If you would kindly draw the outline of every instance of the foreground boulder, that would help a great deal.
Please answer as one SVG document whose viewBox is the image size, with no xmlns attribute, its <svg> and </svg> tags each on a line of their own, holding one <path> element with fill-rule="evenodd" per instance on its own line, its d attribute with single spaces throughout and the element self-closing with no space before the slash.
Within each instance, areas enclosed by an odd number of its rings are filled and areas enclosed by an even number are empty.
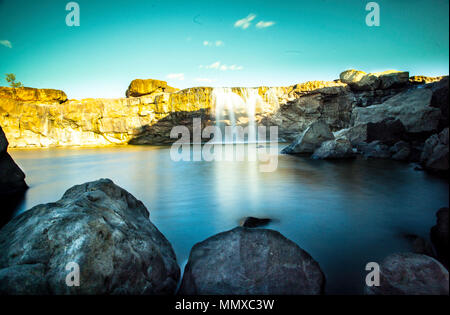
<svg viewBox="0 0 450 315">
<path fill-rule="evenodd" d="M 366 293 L 372 295 L 449 295 L 449 276 L 448 272 L 443 265 L 433 258 L 425 255 L 410 253 L 391 254 L 384 260 L 380 266 L 380 286 L 366 287 Z"/>
<path fill-rule="evenodd" d="M 334 136 L 329 127 L 325 122 L 321 121 L 315 121 L 290 145 L 282 150 L 281 152 L 287 154 L 291 154 L 312 153 L 325 141 L 334 139 Z"/>
<path fill-rule="evenodd" d="M 449 262 L 449 208 L 440 208 L 436 214 L 437 218 L 437 224 L 431 228 L 430 238 L 436 249 L 438 259 L 448 268 Z"/>
<path fill-rule="evenodd" d="M 39 205 L 16 217 L 0 230 L 0 294 L 174 294 L 179 276 L 179 269 L 173 249 L 167 240 L 149 220 L 149 214 L 143 203 L 108 179 L 103 179 L 71 187 L 58 202 Z M 65 268 L 72 261 L 80 266 L 80 286 L 66 286 L 66 278 L 69 273 Z"/>
<path fill-rule="evenodd" d="M 166 93 L 170 93 L 178 91 L 178 89 L 168 86 L 166 81 L 157 80 L 151 79 L 134 79 L 130 84 L 126 92 L 126 97 L 137 97 L 150 94 L 156 93 L 160 93 L 164 92 Z"/>
<path fill-rule="evenodd" d="M 335 159 L 350 158 L 354 157 L 354 153 L 350 141 L 346 139 L 342 139 L 331 140 L 323 142 L 321 146 L 316 150 L 312 156 L 313 159 Z"/>
<path fill-rule="evenodd" d="M 7 152 L 8 142 L 4 133 L 0 126 L 0 201 L 2 205 L 15 195 L 22 194 L 28 187 L 25 182 L 25 174 L 14 161 L 11 157 Z"/>
<path fill-rule="evenodd" d="M 430 136 L 426 141 L 424 145 L 423 151 L 420 158 L 421 162 L 425 169 L 435 172 L 442 173 L 448 173 L 449 167 L 449 128 L 445 128 L 441 133 Z"/>
<path fill-rule="evenodd" d="M 265 229 L 250 229 L 239 227 L 232 230 L 215 235 L 195 245 L 192 249 L 185 270 L 179 293 L 186 295 L 208 295 L 212 294 L 229 295 L 263 295 L 274 294 L 309 295 L 322 294 L 325 280 L 319 265 L 308 253 L 276 231 Z"/>
</svg>

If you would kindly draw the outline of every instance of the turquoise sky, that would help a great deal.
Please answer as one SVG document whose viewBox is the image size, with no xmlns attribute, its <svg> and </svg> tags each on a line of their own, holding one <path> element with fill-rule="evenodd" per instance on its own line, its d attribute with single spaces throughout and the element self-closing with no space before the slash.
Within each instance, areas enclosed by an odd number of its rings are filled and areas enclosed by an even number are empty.
<svg viewBox="0 0 450 315">
<path fill-rule="evenodd" d="M 62 89 L 72 98 L 101 97 L 122 97 L 130 81 L 135 78 L 152 78 L 166 80 L 170 85 L 181 88 L 195 86 L 253 86 L 264 85 L 275 86 L 288 85 L 309 80 L 330 80 L 338 78 L 340 72 L 350 67 L 368 72 L 390 69 L 407 70 L 412 74 L 437 75 L 449 74 L 449 2 L 442 0 L 380 0 L 380 27 L 368 27 L 365 23 L 367 1 L 355 0 L 276 1 L 254 0 L 163 1 L 157 0 L 140 1 L 136 0 L 78 0 L 81 26 L 69 27 L 65 24 L 67 0 L 0 0 L 0 85 L 7 85 L 2 74 L 13 72 L 25 86 Z M 245 23 L 235 25 L 237 20 L 254 16 L 245 30 Z"/>
</svg>

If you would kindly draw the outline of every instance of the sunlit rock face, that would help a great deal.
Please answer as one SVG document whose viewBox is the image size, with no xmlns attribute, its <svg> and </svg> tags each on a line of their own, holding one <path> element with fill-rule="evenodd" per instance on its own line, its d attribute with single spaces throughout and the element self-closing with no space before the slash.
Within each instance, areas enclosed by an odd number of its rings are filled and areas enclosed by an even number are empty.
<svg viewBox="0 0 450 315">
<path fill-rule="evenodd" d="M 124 144 L 169 144 L 177 140 L 170 137 L 170 132 L 174 126 L 183 125 L 192 130 L 192 118 L 197 117 L 202 118 L 202 126 L 237 126 L 253 128 L 260 126 L 277 126 L 279 141 L 293 141 L 312 123 L 320 119 L 329 125 L 332 132 L 364 123 L 381 120 L 393 115 L 401 120 L 408 129 L 434 129 L 439 110 L 449 105 L 434 101 L 434 95 L 445 93 L 442 82 L 446 81 L 448 87 L 448 78 L 415 78 L 411 84 L 406 72 L 391 71 L 369 74 L 354 69 L 343 73 L 340 80 L 330 81 L 311 81 L 284 87 L 261 87 L 249 88 L 237 87 L 227 88 L 195 87 L 181 90 L 171 87 L 164 81 L 150 79 L 144 80 L 138 79 L 131 82 L 126 93 L 127 98 L 69 100 L 63 91 L 43 89 L 0 87 L 0 123 L 12 147 L 97 146 Z M 369 75 L 375 79 L 374 89 L 362 90 L 353 87 Z M 410 98 L 417 106 L 408 106 Z M 417 107 L 423 115 L 413 112 Z M 428 122 L 428 114 L 435 118 Z M 420 99 L 425 99 L 420 105 L 416 102 Z M 417 92 L 407 92 L 415 89 L 422 89 Z M 438 123 L 445 125 L 441 117 Z"/>
</svg>

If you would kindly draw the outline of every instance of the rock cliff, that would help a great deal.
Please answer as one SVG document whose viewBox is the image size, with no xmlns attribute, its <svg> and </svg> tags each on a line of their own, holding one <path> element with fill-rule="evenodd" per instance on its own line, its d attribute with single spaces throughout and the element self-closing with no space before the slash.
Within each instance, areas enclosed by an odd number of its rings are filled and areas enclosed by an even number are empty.
<svg viewBox="0 0 450 315">
<path fill-rule="evenodd" d="M 65 92 L 46 89 L 0 87 L 0 124 L 8 138 L 11 147 L 94 146 L 121 144 L 167 144 L 176 140 L 170 138 L 170 131 L 174 125 L 185 125 L 192 129 L 192 117 L 201 117 L 204 126 L 218 124 L 247 126 L 249 122 L 249 111 L 251 107 L 254 112 L 254 120 L 257 125 L 278 126 L 280 140 L 291 141 L 303 132 L 311 123 L 320 119 L 329 125 L 332 132 L 351 127 L 360 122 L 371 122 L 392 114 L 389 110 L 399 111 L 403 108 L 422 111 L 424 117 L 433 117 L 432 123 L 416 121 L 406 112 L 400 119 L 412 130 L 416 129 L 427 130 L 427 136 L 449 123 L 440 113 L 448 107 L 445 103 L 434 100 L 436 94 L 448 93 L 448 77 L 431 78 L 423 77 L 409 77 L 407 72 L 389 71 L 371 74 L 349 69 L 341 74 L 339 81 L 311 81 L 284 87 L 226 88 L 196 87 L 181 90 L 168 86 L 166 82 L 152 79 L 132 81 L 126 92 L 127 98 L 68 100 Z M 396 108 L 379 106 L 390 100 L 394 103 L 400 102 Z M 405 97 L 411 97 L 415 105 L 414 109 L 407 106 Z M 233 102 L 233 118 L 225 106 Z M 428 107 L 424 109 L 421 98 L 426 99 Z M 406 93 L 412 89 L 420 90 L 412 95 Z M 445 81 L 447 88 L 439 86 Z"/>
</svg>

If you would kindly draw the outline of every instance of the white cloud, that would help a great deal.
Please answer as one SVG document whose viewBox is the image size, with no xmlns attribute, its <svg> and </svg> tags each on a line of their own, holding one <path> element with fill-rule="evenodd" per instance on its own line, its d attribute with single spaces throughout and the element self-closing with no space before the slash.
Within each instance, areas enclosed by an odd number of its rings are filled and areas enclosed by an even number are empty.
<svg viewBox="0 0 450 315">
<path fill-rule="evenodd" d="M 219 47 L 224 46 L 224 42 L 221 40 L 217 40 L 214 42 L 209 41 L 205 40 L 204 42 L 203 40 L 203 45 L 206 46 L 214 46 Z"/>
<path fill-rule="evenodd" d="M 217 81 L 216 79 L 204 78 L 197 78 L 196 77 L 195 82 L 206 83 L 212 83 Z"/>
<path fill-rule="evenodd" d="M 256 17 L 256 15 L 254 14 L 249 14 L 248 16 L 235 22 L 234 27 L 243 28 L 241 29 L 246 29 L 251 25 L 251 21 L 253 21 Z"/>
<path fill-rule="evenodd" d="M 257 28 L 266 28 L 274 25 L 276 23 L 272 21 L 259 21 L 256 25 Z"/>
<path fill-rule="evenodd" d="M 214 69 L 222 71 L 232 70 L 231 71 L 241 70 L 244 68 L 241 66 L 233 65 L 229 66 L 225 64 L 221 64 L 220 60 L 210 65 L 200 65 L 199 68 L 202 69 Z"/>
<path fill-rule="evenodd" d="M 0 45 L 4 46 L 8 48 L 12 48 L 12 45 L 10 41 L 8 40 L 0 40 Z"/>
<path fill-rule="evenodd" d="M 167 78 L 172 79 L 182 80 L 186 79 L 184 77 L 184 73 L 171 73 L 173 74 L 169 74 L 168 73 Z"/>
</svg>

